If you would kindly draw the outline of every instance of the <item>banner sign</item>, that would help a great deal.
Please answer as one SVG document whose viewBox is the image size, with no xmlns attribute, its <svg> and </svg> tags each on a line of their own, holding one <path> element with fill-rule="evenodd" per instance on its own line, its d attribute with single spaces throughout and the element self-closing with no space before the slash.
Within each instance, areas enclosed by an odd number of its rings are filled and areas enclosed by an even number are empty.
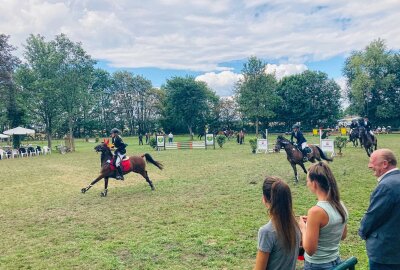
<svg viewBox="0 0 400 270">
<path fill-rule="evenodd" d="M 214 134 L 206 134 L 206 140 L 205 138 L 206 142 L 206 145 L 209 146 L 213 146 L 214 144 Z"/>
<path fill-rule="evenodd" d="M 329 152 L 334 153 L 334 141 L 330 139 L 321 139 L 320 144 L 320 146 L 321 150 L 325 152 Z"/>
<path fill-rule="evenodd" d="M 165 139 L 163 135 L 157 135 L 156 137 L 157 143 L 157 147 L 160 148 L 164 148 L 165 146 Z"/>
<path fill-rule="evenodd" d="M 256 153 L 263 152 L 267 152 L 268 150 L 268 140 L 266 139 L 257 139 L 257 146 Z"/>
</svg>

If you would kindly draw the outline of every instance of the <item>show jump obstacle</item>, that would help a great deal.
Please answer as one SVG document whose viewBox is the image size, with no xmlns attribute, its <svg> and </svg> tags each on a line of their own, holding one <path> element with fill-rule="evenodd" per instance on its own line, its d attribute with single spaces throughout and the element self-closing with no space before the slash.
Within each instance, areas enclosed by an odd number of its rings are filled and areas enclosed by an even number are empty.
<svg viewBox="0 0 400 270">
<path fill-rule="evenodd" d="M 211 149 L 211 148 L 215 149 L 215 138 L 214 134 L 206 134 L 205 139 L 204 141 L 196 141 L 178 142 L 174 142 L 170 143 L 165 141 L 165 136 L 161 135 L 157 135 L 156 137 L 157 143 L 157 149 L 158 151 L 163 150 L 170 150 L 191 149 Z"/>
</svg>

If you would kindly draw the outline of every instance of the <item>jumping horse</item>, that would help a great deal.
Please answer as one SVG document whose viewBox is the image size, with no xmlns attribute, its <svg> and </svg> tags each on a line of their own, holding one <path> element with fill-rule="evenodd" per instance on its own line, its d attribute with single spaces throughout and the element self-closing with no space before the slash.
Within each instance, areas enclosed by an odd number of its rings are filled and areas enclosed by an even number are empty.
<svg viewBox="0 0 400 270">
<path fill-rule="evenodd" d="M 377 140 L 376 136 L 372 136 L 364 127 L 360 127 L 359 130 L 361 138 L 361 142 L 364 147 L 369 158 L 370 156 L 374 150 L 377 150 Z"/>
<path fill-rule="evenodd" d="M 109 178 L 116 178 L 116 171 L 110 163 L 112 163 L 113 155 L 110 149 L 108 141 L 105 141 L 93 148 L 97 152 L 101 152 L 101 168 L 100 175 L 95 179 L 86 187 L 81 189 L 81 193 L 86 193 L 91 187 L 99 181 L 104 178 L 105 184 L 104 191 L 100 193 L 102 197 L 106 197 L 108 192 L 108 182 Z M 128 174 L 126 173 L 133 172 L 142 175 L 150 186 L 152 190 L 156 190 L 152 182 L 148 176 L 146 169 L 146 164 L 145 160 L 159 168 L 161 170 L 163 169 L 163 165 L 159 162 L 153 159 L 150 154 L 146 153 L 141 156 L 133 156 L 129 157 L 129 166 L 127 166 L 127 170 L 123 169 L 123 174 Z M 122 164 L 125 160 L 120 163 Z"/>
<path fill-rule="evenodd" d="M 296 165 L 299 165 L 303 170 L 306 175 L 307 171 L 304 165 L 303 156 L 302 152 L 293 144 L 289 140 L 285 138 L 280 134 L 277 138 L 275 146 L 275 152 L 279 152 L 283 148 L 287 155 L 287 159 L 292 166 L 295 177 L 294 180 L 296 184 L 299 181 Z M 309 161 L 313 163 L 317 160 L 320 161 L 323 159 L 327 161 L 333 161 L 333 159 L 328 158 L 318 146 L 312 145 L 307 146 L 311 149 L 311 153 L 307 155 Z"/>
</svg>

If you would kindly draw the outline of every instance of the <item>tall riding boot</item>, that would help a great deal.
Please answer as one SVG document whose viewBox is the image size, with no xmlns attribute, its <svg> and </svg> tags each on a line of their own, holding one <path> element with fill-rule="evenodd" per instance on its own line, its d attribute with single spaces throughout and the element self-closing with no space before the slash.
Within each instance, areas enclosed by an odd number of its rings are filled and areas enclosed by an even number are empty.
<svg viewBox="0 0 400 270">
<path fill-rule="evenodd" d="M 302 152 L 303 156 L 303 162 L 307 162 L 308 160 L 307 154 L 305 150 L 303 148 Z"/>
<path fill-rule="evenodd" d="M 123 174 L 121 166 L 119 166 L 117 167 L 116 176 L 116 180 L 124 180 Z"/>
</svg>

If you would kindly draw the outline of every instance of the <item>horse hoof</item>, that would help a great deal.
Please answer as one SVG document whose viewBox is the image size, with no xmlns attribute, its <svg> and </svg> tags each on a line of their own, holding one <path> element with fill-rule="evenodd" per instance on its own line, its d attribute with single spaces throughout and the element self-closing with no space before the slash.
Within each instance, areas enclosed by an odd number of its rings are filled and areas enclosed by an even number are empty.
<svg viewBox="0 0 400 270">
<path fill-rule="evenodd" d="M 86 193 L 87 189 L 86 191 L 86 188 L 82 188 L 81 191 L 82 193 Z"/>
<path fill-rule="evenodd" d="M 101 197 L 106 197 L 107 195 L 107 193 L 103 192 L 101 192 Z"/>
<path fill-rule="evenodd" d="M 150 188 L 152 189 L 150 190 L 155 191 L 155 187 L 154 186 Z"/>
</svg>

